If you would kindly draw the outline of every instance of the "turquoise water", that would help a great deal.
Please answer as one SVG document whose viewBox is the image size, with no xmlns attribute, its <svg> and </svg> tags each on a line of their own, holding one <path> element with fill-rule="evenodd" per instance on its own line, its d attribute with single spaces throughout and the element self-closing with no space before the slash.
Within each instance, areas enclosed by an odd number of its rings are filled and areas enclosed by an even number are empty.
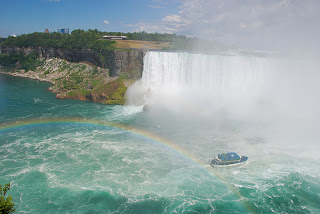
<svg viewBox="0 0 320 214">
<path fill-rule="evenodd" d="M 57 100 L 55 95 L 48 91 L 49 83 L 4 75 L 0 74 L 0 119 L 1 123 L 0 134 L 0 184 L 12 182 L 10 193 L 16 206 L 17 213 L 234 213 L 320 213 L 319 159 L 302 157 L 294 158 L 294 153 L 286 153 L 282 156 L 266 136 L 249 136 L 244 133 L 252 126 L 248 123 L 230 120 L 222 122 L 215 118 L 200 118 L 188 117 L 161 109 L 144 112 L 142 107 L 126 106 L 109 106 L 74 100 Z M 212 169 L 206 162 L 218 153 L 231 150 L 249 156 L 249 163 L 239 167 Z M 117 124 L 117 126 L 80 122 L 89 120 Z M 178 146 L 173 149 L 166 145 L 169 143 Z M 134 127 L 144 132 L 133 132 Z M 189 154 L 195 156 L 197 160 L 191 159 Z M 129 128 L 116 128 L 122 125 Z"/>
</svg>

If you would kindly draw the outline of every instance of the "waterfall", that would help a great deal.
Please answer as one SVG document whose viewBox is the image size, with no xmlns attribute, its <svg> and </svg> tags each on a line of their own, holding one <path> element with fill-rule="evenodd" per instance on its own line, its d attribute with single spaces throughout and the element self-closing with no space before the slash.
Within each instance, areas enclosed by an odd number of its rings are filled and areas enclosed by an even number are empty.
<svg viewBox="0 0 320 214">
<path fill-rule="evenodd" d="M 214 55 L 180 52 L 171 52 L 149 51 L 144 58 L 144 65 L 143 74 L 139 84 L 140 90 L 144 92 L 144 99 L 147 103 L 156 97 L 163 100 L 171 97 L 170 101 L 183 99 L 185 101 L 191 100 L 198 103 L 205 101 L 207 105 L 209 102 L 216 106 L 237 105 L 240 103 L 246 103 L 259 100 L 262 95 L 267 76 L 272 67 L 271 59 L 262 57 L 238 55 Z"/>
<path fill-rule="evenodd" d="M 214 90 L 223 93 L 233 90 L 239 90 L 246 93 L 251 90 L 258 89 L 263 82 L 265 73 L 268 69 L 269 63 L 268 59 L 251 56 L 214 55 L 209 55 L 175 52 L 158 52 L 152 51 L 147 53 L 144 59 L 144 66 L 142 78 L 142 83 L 143 85 L 152 89 L 161 88 L 192 88 Z"/>
</svg>

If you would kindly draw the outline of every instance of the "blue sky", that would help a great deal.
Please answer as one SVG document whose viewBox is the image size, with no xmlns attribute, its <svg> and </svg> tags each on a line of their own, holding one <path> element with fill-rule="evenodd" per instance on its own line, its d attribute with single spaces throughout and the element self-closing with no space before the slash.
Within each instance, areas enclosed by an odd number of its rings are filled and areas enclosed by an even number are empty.
<svg viewBox="0 0 320 214">
<path fill-rule="evenodd" d="M 175 33 L 190 36 L 203 37 L 242 47 L 256 48 L 285 47 L 296 46 L 303 47 L 307 46 L 320 48 L 319 40 L 320 36 L 320 0 L 213 0 L 1 0 L 0 27 L 0 37 L 6 37 L 13 34 L 17 35 L 35 32 L 43 32 L 47 27 L 51 33 L 59 28 L 80 29 L 97 29 L 101 31 L 114 31 L 127 32 L 140 31 L 166 33 Z"/>
<path fill-rule="evenodd" d="M 168 14 L 178 13 L 180 2 L 177 1 L 141 0 L 59 0 L 1 0 L 0 27 L 0 36 L 3 37 L 14 34 L 18 35 L 35 32 L 42 32 L 47 28 L 51 32 L 63 27 L 67 28 L 71 31 L 75 29 L 97 29 L 103 31 L 121 31 L 125 32 L 134 31 L 133 27 L 136 23 L 151 22 L 156 22 L 160 20 Z"/>
</svg>

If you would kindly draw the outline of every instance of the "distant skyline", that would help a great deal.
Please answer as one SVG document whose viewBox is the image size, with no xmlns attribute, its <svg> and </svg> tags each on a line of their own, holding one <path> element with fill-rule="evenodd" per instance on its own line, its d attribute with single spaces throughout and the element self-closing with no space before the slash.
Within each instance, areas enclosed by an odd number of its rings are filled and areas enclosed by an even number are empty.
<svg viewBox="0 0 320 214">
<path fill-rule="evenodd" d="M 18 35 L 36 32 L 44 32 L 47 27 L 50 32 L 55 32 L 59 28 L 69 28 L 71 32 L 76 29 L 96 29 L 100 31 L 127 32 L 140 31 L 166 33 L 173 33 L 208 38 L 244 47 L 265 48 L 271 47 L 290 46 L 302 43 L 301 46 L 312 46 L 319 41 L 320 33 L 320 0 L 306 0 L 302 1 L 294 0 L 204 0 L 123 0 L 119 1 L 111 0 L 1 0 L 1 6 L 2 10 L 0 14 L 0 37 L 6 37 L 14 34 Z"/>
</svg>

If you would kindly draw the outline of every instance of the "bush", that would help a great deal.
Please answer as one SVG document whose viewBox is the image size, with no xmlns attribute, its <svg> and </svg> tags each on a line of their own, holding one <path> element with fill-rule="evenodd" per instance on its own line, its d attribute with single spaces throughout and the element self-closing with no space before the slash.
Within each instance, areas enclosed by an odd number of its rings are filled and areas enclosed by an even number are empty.
<svg viewBox="0 0 320 214">
<path fill-rule="evenodd" d="M 5 184 L 3 188 L 1 184 L 0 185 L 0 213 L 3 214 L 13 213 L 15 211 L 14 206 L 15 206 L 13 202 L 12 203 L 12 199 L 11 195 L 6 195 L 7 193 L 10 189 L 10 182 L 9 184 Z"/>
</svg>

